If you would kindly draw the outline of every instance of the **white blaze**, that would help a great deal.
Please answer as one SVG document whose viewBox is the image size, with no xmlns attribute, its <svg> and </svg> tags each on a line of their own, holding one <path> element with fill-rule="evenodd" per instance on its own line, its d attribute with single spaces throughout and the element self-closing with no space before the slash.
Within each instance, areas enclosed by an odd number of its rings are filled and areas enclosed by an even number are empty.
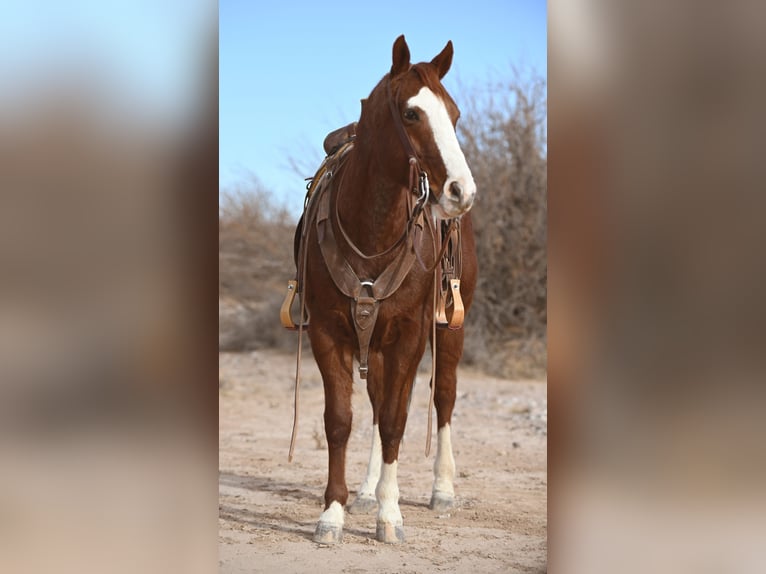
<svg viewBox="0 0 766 574">
<path fill-rule="evenodd" d="M 464 155 L 459 145 L 456 134 L 444 102 L 439 98 L 428 88 L 423 86 L 417 94 L 409 99 L 407 103 L 409 107 L 416 107 L 423 111 L 427 117 L 432 130 L 435 143 L 440 153 L 447 172 L 447 176 L 440 202 L 441 206 L 449 211 L 454 210 L 454 206 L 449 206 L 447 190 L 453 181 L 458 182 L 462 189 L 463 196 L 462 202 L 470 206 L 476 192 L 476 186 Z"/>
</svg>

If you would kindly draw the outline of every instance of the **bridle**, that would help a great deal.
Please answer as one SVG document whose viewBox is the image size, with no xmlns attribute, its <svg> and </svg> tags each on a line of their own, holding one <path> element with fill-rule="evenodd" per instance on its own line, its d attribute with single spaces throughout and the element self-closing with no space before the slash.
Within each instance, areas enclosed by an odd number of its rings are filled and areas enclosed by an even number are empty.
<svg viewBox="0 0 766 574">
<path fill-rule="evenodd" d="M 421 168 L 418 155 L 405 129 L 398 109 L 396 103 L 399 91 L 397 89 L 397 98 L 394 98 L 391 89 L 392 80 L 390 77 L 386 87 L 388 101 L 393 121 L 402 144 L 407 155 L 410 168 L 409 181 L 409 188 L 413 193 L 417 193 L 415 184 L 416 180 L 420 179 L 420 195 L 418 199 L 418 204 L 425 205 L 429 198 L 430 188 L 428 180 L 427 172 Z M 423 77 L 417 67 L 413 68 L 423 82 Z"/>
<path fill-rule="evenodd" d="M 420 221 L 420 217 L 429 201 L 432 197 L 427 172 L 422 168 L 418 155 L 404 126 L 391 89 L 392 81 L 390 77 L 386 84 L 386 94 L 394 125 L 407 157 L 409 168 L 408 189 L 411 193 L 407 195 L 408 203 L 408 218 L 403 232 L 393 244 L 382 251 L 371 255 L 363 252 L 352 240 L 343 227 L 338 210 L 339 198 L 342 187 L 343 173 L 338 183 L 335 205 L 335 222 L 345 242 L 356 255 L 363 259 L 368 260 L 376 259 L 388 255 L 412 236 L 413 231 Z M 425 271 L 432 272 L 445 252 L 446 244 L 444 244 L 434 258 L 432 265 L 428 267 L 423 261 L 419 252 L 415 250 L 419 262 Z M 437 234 L 430 217 L 425 219 L 433 237 Z M 422 74 L 416 66 L 412 68 L 425 83 Z M 450 220 L 450 231 L 455 224 L 455 220 Z M 417 199 L 412 203 L 416 195 Z"/>
</svg>

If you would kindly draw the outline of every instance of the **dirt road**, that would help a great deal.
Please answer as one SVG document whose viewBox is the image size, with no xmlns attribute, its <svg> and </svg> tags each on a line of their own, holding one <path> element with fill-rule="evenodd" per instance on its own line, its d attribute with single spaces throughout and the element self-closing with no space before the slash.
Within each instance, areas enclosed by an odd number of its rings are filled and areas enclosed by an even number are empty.
<svg viewBox="0 0 766 574">
<path fill-rule="evenodd" d="M 493 378 L 468 370 L 460 370 L 452 436 L 457 469 L 455 484 L 457 507 L 443 516 L 428 510 L 436 436 L 429 459 L 424 458 L 428 397 L 428 372 L 419 372 L 399 461 L 400 502 L 407 542 L 393 547 L 375 541 L 375 515 L 346 515 L 343 543 L 330 548 L 312 543 L 312 534 L 322 508 L 327 468 L 327 453 L 322 424 L 323 394 L 321 379 L 311 357 L 304 358 L 299 431 L 294 462 L 286 462 L 292 422 L 292 387 L 294 356 L 262 351 L 243 354 L 224 353 L 220 355 L 219 518 L 219 560 L 221 573 L 399 573 L 534 573 L 546 571 L 547 504 L 546 451 L 547 419 L 546 385 L 541 381 L 519 382 Z M 363 383 L 357 383 L 354 399 L 354 424 L 349 445 L 347 477 L 352 501 L 366 469 L 371 435 L 371 411 Z"/>
</svg>

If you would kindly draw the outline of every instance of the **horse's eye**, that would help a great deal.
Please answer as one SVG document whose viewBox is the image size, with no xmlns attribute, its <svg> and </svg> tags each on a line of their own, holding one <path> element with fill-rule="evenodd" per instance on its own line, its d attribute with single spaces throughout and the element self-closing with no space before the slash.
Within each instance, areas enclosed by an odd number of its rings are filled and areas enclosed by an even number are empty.
<svg viewBox="0 0 766 574">
<path fill-rule="evenodd" d="M 418 112 L 411 108 L 409 108 L 404 111 L 404 118 L 410 121 L 417 121 L 419 118 Z"/>
</svg>

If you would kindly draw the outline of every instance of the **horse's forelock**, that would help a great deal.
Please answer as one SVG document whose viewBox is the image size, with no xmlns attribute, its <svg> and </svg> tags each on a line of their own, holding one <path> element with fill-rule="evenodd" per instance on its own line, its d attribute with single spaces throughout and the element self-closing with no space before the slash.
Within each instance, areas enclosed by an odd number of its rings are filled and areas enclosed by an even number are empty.
<svg viewBox="0 0 766 574">
<path fill-rule="evenodd" d="M 411 90 L 413 94 L 418 92 L 423 85 L 428 88 L 437 96 L 444 99 L 447 93 L 440 80 L 437 69 L 432 63 L 424 62 L 412 64 L 406 72 L 393 77 L 388 73 L 383 77 L 379 83 L 373 90 L 371 96 L 377 92 L 385 93 L 385 87 L 388 82 L 392 82 L 392 92 L 396 93 L 402 84 L 407 83 L 412 81 L 413 75 L 419 79 L 419 84 Z"/>
<path fill-rule="evenodd" d="M 422 62 L 412 66 L 412 68 L 416 73 L 424 86 L 428 88 L 436 95 L 441 98 L 448 94 L 442 84 L 435 66 L 430 63 Z"/>
</svg>

